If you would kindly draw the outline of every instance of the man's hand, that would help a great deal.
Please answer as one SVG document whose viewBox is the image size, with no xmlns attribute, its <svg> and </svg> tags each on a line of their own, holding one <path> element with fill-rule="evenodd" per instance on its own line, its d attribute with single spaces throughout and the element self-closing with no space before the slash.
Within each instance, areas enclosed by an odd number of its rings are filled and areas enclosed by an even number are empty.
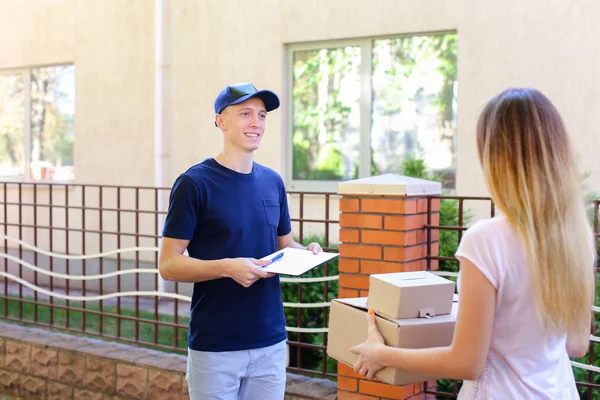
<svg viewBox="0 0 600 400">
<path fill-rule="evenodd" d="M 319 243 L 315 242 L 311 242 L 307 247 L 307 250 L 311 251 L 315 254 L 317 254 L 323 251 Z"/>
<path fill-rule="evenodd" d="M 259 260 L 252 258 L 235 258 L 229 260 L 227 271 L 228 276 L 244 287 L 249 287 L 259 279 L 262 278 L 268 278 L 275 275 L 262 270 L 261 268 L 270 264 L 271 260 Z"/>
<path fill-rule="evenodd" d="M 350 349 L 351 352 L 360 356 L 354 365 L 355 372 L 363 376 L 367 376 L 368 379 L 373 379 L 378 372 L 385 367 L 378 360 L 378 356 L 379 352 L 385 345 L 383 338 L 379 332 L 376 323 L 374 312 L 370 309 L 367 314 L 368 328 L 366 341 L 361 344 L 354 346 Z"/>
</svg>

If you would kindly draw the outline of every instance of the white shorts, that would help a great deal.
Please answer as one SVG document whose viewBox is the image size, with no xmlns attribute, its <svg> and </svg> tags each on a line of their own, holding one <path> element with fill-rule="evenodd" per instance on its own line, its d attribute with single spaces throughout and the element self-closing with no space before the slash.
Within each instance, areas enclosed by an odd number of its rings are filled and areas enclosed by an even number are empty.
<svg viewBox="0 0 600 400">
<path fill-rule="evenodd" d="M 247 350 L 223 352 L 207 352 L 188 349 L 188 357 L 186 378 L 188 383 L 190 400 L 283 400 L 285 395 L 286 373 L 286 339 L 274 345 L 262 348 Z"/>
</svg>

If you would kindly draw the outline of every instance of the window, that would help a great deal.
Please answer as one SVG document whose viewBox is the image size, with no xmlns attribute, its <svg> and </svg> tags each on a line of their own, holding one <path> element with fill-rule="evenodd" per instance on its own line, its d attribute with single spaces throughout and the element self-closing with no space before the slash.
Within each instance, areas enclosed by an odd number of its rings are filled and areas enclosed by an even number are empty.
<svg viewBox="0 0 600 400">
<path fill-rule="evenodd" d="M 0 176 L 20 178 L 28 180 L 49 180 L 68 181 L 74 179 L 74 158 L 73 154 L 74 136 L 75 78 L 75 67 L 71 65 L 61 65 L 6 72 L 0 71 Z"/>
<path fill-rule="evenodd" d="M 457 47 L 455 33 L 447 33 L 380 39 L 369 39 L 289 46 L 290 90 L 289 130 L 291 136 L 288 178 L 296 190 L 332 190 L 338 181 L 387 173 L 401 173 L 402 162 L 407 157 L 423 159 L 429 168 L 442 176 L 445 187 L 454 187 L 456 144 L 457 77 L 456 72 Z"/>
</svg>

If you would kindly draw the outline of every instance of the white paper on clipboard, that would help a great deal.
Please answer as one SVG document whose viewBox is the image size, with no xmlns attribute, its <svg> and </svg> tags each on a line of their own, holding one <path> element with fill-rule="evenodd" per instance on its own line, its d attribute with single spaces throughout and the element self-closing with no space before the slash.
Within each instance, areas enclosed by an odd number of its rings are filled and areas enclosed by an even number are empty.
<svg viewBox="0 0 600 400">
<path fill-rule="evenodd" d="M 273 253 L 267 256 L 262 258 L 262 260 L 271 259 L 280 253 L 284 253 L 283 257 L 274 262 L 269 265 L 262 268 L 264 271 L 274 273 L 288 275 L 298 276 L 310 270 L 338 257 L 339 253 L 323 252 L 315 254 L 311 251 L 303 249 L 291 248 L 288 247 Z"/>
</svg>

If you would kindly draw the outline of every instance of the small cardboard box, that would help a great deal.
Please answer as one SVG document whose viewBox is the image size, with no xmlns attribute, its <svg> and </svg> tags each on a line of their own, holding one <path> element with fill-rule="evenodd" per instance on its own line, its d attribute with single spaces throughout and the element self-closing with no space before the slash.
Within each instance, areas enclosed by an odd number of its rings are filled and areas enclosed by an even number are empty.
<svg viewBox="0 0 600 400">
<path fill-rule="evenodd" d="M 458 304 L 456 302 L 451 314 L 427 318 L 418 318 L 395 320 L 390 320 L 376 315 L 377 326 L 387 346 L 406 348 L 425 348 L 447 346 L 451 344 L 453 337 Z M 349 351 L 350 347 L 365 342 L 368 328 L 366 316 L 367 311 L 366 298 L 348 298 L 346 299 L 336 299 L 331 302 L 327 354 L 331 357 L 352 367 L 359 357 Z M 436 377 L 423 376 L 409 371 L 387 367 L 380 371 L 376 376 L 379 380 L 394 385 L 400 385 L 436 379 Z"/>
<path fill-rule="evenodd" d="M 408 272 L 377 274 L 370 275 L 369 290 L 367 305 L 377 313 L 391 319 L 415 318 L 448 314 L 451 312 L 455 285 L 453 281 L 444 278 L 428 272 L 422 271 L 420 272 Z"/>
</svg>

